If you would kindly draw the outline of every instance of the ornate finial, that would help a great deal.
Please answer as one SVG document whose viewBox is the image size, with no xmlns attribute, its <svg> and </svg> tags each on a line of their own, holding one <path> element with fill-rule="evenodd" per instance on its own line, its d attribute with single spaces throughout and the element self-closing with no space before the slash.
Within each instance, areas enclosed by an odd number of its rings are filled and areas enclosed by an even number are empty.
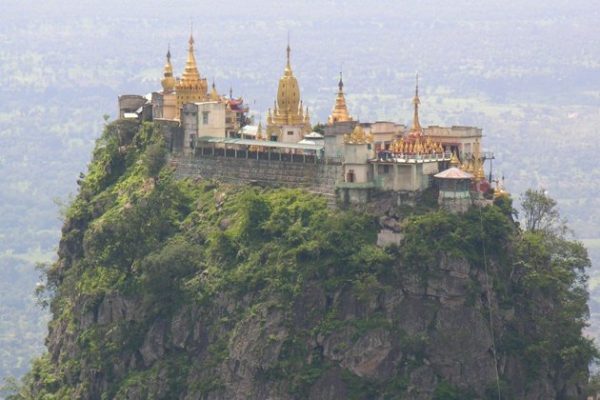
<svg viewBox="0 0 600 400">
<path fill-rule="evenodd" d="M 176 81 L 173 76 L 173 70 L 171 62 L 170 45 L 166 55 L 166 63 L 164 67 L 163 79 L 161 80 L 161 84 L 165 93 L 171 93 L 175 87 Z"/>
<path fill-rule="evenodd" d="M 188 52 L 186 63 L 182 77 L 182 83 L 185 83 L 187 85 L 196 85 L 201 79 L 197 67 L 194 51 L 194 40 L 192 34 L 190 33 Z"/>
<path fill-rule="evenodd" d="M 193 34 L 193 22 L 190 18 L 190 32 L 189 43 L 191 47 L 194 43 Z"/>
<path fill-rule="evenodd" d="M 290 54 L 291 50 L 290 45 L 290 33 L 288 29 L 287 38 L 287 46 L 286 50 L 287 52 L 287 62 L 288 68 L 290 65 Z"/>
<path fill-rule="evenodd" d="M 344 94 L 343 89 L 344 84 L 343 81 L 343 74 L 340 68 L 340 75 L 338 84 L 338 88 L 339 88 L 334 106 L 331 114 L 328 119 L 328 124 L 333 124 L 337 122 L 351 121 L 352 117 L 349 115 Z"/>
<path fill-rule="evenodd" d="M 416 87 L 415 96 L 418 100 L 419 95 L 418 92 L 419 87 L 418 83 L 419 85 L 419 76 L 417 71 L 416 76 Z"/>
<path fill-rule="evenodd" d="M 229 91 L 229 95 L 230 99 L 233 99 L 233 94 L 232 87 L 230 87 Z"/>
<path fill-rule="evenodd" d="M 219 99 L 219 97 L 218 92 L 217 92 L 214 78 L 213 77 L 212 85 L 212 89 L 210 95 L 210 100 L 213 101 L 218 101 Z"/>
<path fill-rule="evenodd" d="M 416 76 L 416 80 L 415 95 L 413 99 L 414 111 L 413 122 L 412 131 L 415 132 L 421 132 L 422 128 L 420 124 L 418 110 L 420 103 L 419 95 L 418 90 L 419 88 L 418 83 L 418 79 L 419 77 L 417 72 Z"/>
</svg>

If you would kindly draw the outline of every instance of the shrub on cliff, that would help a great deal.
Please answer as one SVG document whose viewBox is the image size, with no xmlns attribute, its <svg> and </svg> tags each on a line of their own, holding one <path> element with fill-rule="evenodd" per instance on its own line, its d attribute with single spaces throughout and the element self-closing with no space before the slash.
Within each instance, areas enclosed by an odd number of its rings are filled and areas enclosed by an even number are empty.
<svg viewBox="0 0 600 400">
<path fill-rule="evenodd" d="M 402 362 L 381 379 L 369 379 L 344 369 L 343 380 L 353 392 L 350 398 L 399 398 L 409 390 L 411 373 L 426 365 L 425 357 L 434 325 L 410 335 L 394 326 L 411 315 L 385 314 L 381 303 L 392 290 L 418 277 L 424 287 L 430 280 L 446 273 L 441 268 L 444 260 L 458 260 L 473 272 L 466 278 L 478 298 L 459 307 L 475 307 L 487 316 L 493 311 L 498 353 L 503 360 L 512 357 L 532 366 L 529 380 L 542 379 L 538 374 L 552 375 L 557 386 L 584 381 L 589 363 L 596 355 L 594 345 L 580 334 L 588 319 L 585 269 L 590 265 L 583 246 L 556 235 L 536 231 L 522 232 L 512 220 L 511 203 L 472 210 L 460 217 L 439 210 L 405 218 L 401 246 L 384 249 L 376 246 L 377 218 L 360 212 L 328 210 L 325 199 L 296 189 L 263 189 L 175 179 L 173 172 L 161 159 L 160 138 L 151 125 L 144 124 L 134 136 L 111 124 L 98 144 L 88 175 L 82 181 L 80 193 L 68 212 L 57 262 L 48 272 L 54 292 L 48 354 L 36 361 L 25 379 L 21 394 L 15 393 L 8 399 L 50 399 L 98 396 L 125 398 L 129 393 L 158 398 L 177 398 L 186 391 L 197 390 L 203 395 L 223 389 L 222 372 L 240 367 L 227 364 L 231 352 L 256 346 L 269 355 L 273 345 L 274 361 L 259 368 L 260 379 L 288 388 L 290 395 L 305 397 L 318 379 L 340 366 L 333 356 L 326 357 L 323 340 L 337 335 L 340 342 L 331 352 L 342 351 L 369 334 L 379 333 L 397 342 Z M 233 336 L 259 335 L 275 322 L 264 316 L 269 312 L 289 318 L 279 322 L 281 330 L 267 335 L 264 343 L 231 343 Z M 439 378 L 431 394 L 436 398 L 468 398 L 473 392 Z M 489 274 L 491 295 L 481 289 L 483 274 Z M 503 321 L 495 307 L 514 313 L 514 319 Z M 195 324 L 183 333 L 177 327 L 192 318 Z M 351 318 L 341 318 L 344 307 L 354 307 Z M 256 331 L 244 331 L 252 321 L 258 321 Z M 424 294 L 421 301 L 434 308 L 433 300 Z M 323 315 L 311 314 L 322 301 Z M 192 335 L 196 341 L 191 347 L 183 338 Z M 186 374 L 193 369 L 199 370 L 192 380 Z M 395 302 L 407 295 L 400 290 Z"/>
</svg>

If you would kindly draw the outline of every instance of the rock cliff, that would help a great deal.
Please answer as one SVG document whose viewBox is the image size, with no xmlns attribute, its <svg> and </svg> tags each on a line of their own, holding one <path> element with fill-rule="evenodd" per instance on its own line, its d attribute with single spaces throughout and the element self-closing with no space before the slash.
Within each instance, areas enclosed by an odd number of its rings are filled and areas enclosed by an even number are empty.
<svg viewBox="0 0 600 400">
<path fill-rule="evenodd" d="M 584 268 L 590 263 L 578 243 L 521 232 L 512 219 L 510 204 L 499 204 L 458 216 L 431 209 L 403 209 L 387 217 L 353 210 L 331 210 L 324 199 L 298 190 L 255 188 L 176 178 L 166 162 L 160 136 L 150 124 L 141 127 L 118 124 L 108 125 L 66 218 L 57 262 L 46 271 L 52 319 L 47 340 L 48 353 L 36 361 L 22 388 L 33 398 L 56 399 L 300 399 L 560 399 L 580 398 L 595 349 L 581 334 L 587 315 Z M 399 234 L 400 245 L 376 246 L 381 229 L 392 229 Z M 15 393 L 14 399 L 29 398 Z"/>
</svg>

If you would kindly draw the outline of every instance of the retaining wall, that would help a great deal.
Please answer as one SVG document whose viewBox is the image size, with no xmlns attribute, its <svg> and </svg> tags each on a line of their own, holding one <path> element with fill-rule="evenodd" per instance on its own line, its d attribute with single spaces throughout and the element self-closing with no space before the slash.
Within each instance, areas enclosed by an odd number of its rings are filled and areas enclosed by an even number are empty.
<svg viewBox="0 0 600 400">
<path fill-rule="evenodd" d="M 202 177 L 230 183 L 251 183 L 279 187 L 292 187 L 303 188 L 309 191 L 331 196 L 335 196 L 335 182 L 343 179 L 343 172 L 341 164 L 306 163 L 269 160 L 241 159 L 226 157 L 179 155 L 172 154 L 170 159 L 170 163 L 176 167 L 176 176 L 180 178 L 189 177 Z"/>
</svg>

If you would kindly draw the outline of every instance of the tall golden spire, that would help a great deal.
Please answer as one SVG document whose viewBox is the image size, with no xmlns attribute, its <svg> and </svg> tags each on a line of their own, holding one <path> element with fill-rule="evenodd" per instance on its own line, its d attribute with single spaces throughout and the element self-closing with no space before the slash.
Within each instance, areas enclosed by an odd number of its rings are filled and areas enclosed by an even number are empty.
<svg viewBox="0 0 600 400">
<path fill-rule="evenodd" d="M 328 119 L 328 122 L 330 125 L 336 122 L 348 121 L 352 121 L 352 119 L 348 112 L 348 111 L 343 90 L 343 78 L 341 70 L 340 73 L 340 78 L 338 84 L 339 89 L 337 95 L 334 107 L 331 114 Z"/>
<path fill-rule="evenodd" d="M 414 106 L 414 110 L 413 123 L 411 131 L 414 132 L 421 132 L 422 130 L 419 119 L 419 108 L 420 102 L 418 88 L 419 90 L 418 81 L 418 72 L 416 75 L 416 80 L 415 95 L 412 101 Z"/>
<path fill-rule="evenodd" d="M 208 86 L 205 78 L 202 79 L 198 71 L 194 50 L 194 40 L 193 35 L 190 31 L 190 36 L 188 42 L 188 55 L 184 71 L 180 80 L 176 85 L 177 105 L 178 113 L 184 104 L 204 101 L 208 99 Z"/>
<path fill-rule="evenodd" d="M 287 59 L 286 68 L 285 72 L 288 73 L 289 71 L 290 75 L 292 73 L 291 70 L 290 55 L 291 51 L 290 44 L 290 35 L 288 30 L 287 43 L 287 49 L 286 47 Z"/>
<path fill-rule="evenodd" d="M 161 84 L 163 88 L 164 93 L 171 93 L 174 89 L 176 84 L 176 80 L 173 76 L 173 68 L 171 62 L 171 58 L 170 47 L 169 45 L 168 51 L 166 55 L 166 63 L 164 67 L 164 76 L 162 80 L 161 79 Z"/>
<path fill-rule="evenodd" d="M 473 158 L 473 169 L 474 177 L 473 179 L 477 181 L 481 181 L 485 179 L 485 174 L 484 170 L 483 159 L 481 153 L 480 143 L 477 138 L 474 145 Z"/>
<path fill-rule="evenodd" d="M 262 131 L 262 116 L 261 118 L 259 121 L 259 122 L 256 135 L 256 140 L 264 140 L 263 134 Z"/>
<path fill-rule="evenodd" d="M 290 57 L 291 49 L 289 43 L 286 48 L 287 58 L 283 76 L 279 80 L 277 96 L 274 106 L 273 123 L 276 125 L 285 125 L 302 124 L 305 118 L 300 108 L 302 106 L 300 102 L 300 91 L 298 82 L 292 71 Z"/>
<path fill-rule="evenodd" d="M 191 33 L 188 42 L 189 46 L 188 47 L 188 54 L 184 72 L 182 76 L 182 82 L 187 82 L 194 83 L 200 80 L 200 75 L 198 71 L 197 65 L 194 52 L 194 44 L 195 42 L 192 34 Z"/>
</svg>

